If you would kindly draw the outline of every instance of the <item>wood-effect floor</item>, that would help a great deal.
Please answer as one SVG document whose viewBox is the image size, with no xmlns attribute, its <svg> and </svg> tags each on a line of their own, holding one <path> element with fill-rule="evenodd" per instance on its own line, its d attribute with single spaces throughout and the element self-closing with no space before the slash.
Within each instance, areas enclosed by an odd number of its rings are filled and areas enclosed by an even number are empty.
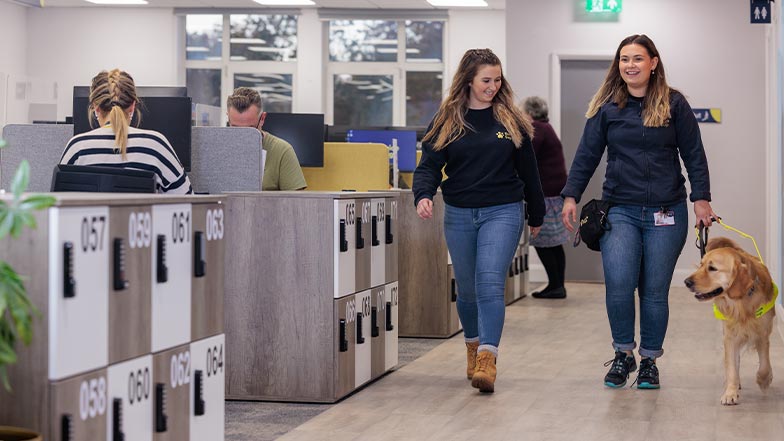
<svg viewBox="0 0 784 441">
<path fill-rule="evenodd" d="M 664 356 L 658 360 L 662 386 L 661 390 L 610 389 L 603 386 L 604 362 L 613 357 L 610 333 L 604 305 L 604 285 L 568 284 L 567 300 L 544 300 L 527 297 L 506 308 L 506 320 L 498 362 L 498 378 L 494 395 L 479 394 L 465 378 L 465 352 L 461 334 L 441 344 L 417 360 L 400 368 L 279 438 L 284 441 L 311 440 L 426 440 L 430 441 L 495 440 L 653 440 L 784 440 L 784 344 L 775 330 L 771 345 L 774 379 L 771 388 L 764 393 L 755 385 L 756 353 L 744 352 L 741 363 L 741 405 L 726 408 L 719 403 L 723 382 L 722 324 L 713 318 L 710 303 L 699 303 L 683 288 L 672 288 L 670 295 L 670 321 Z"/>
</svg>

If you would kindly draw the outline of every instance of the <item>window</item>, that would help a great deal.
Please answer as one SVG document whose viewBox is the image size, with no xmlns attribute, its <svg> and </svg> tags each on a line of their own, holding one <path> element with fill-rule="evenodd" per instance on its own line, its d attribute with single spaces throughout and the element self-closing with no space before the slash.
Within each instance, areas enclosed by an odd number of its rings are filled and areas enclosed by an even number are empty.
<svg viewBox="0 0 784 441">
<path fill-rule="evenodd" d="M 213 106 L 214 113 L 220 113 L 222 120 L 216 124 L 225 124 L 225 102 L 234 89 L 241 86 L 252 87 L 260 92 L 265 112 L 292 112 L 298 43 L 297 38 L 298 15 L 289 14 L 269 15 L 242 14 L 189 14 L 185 16 L 186 39 L 185 76 L 187 89 L 195 104 Z"/>
<path fill-rule="evenodd" d="M 327 110 L 327 120 L 336 125 L 365 126 L 424 126 L 428 124 L 441 103 L 444 77 L 443 47 L 444 22 L 423 20 L 335 20 L 329 20 Z"/>
</svg>

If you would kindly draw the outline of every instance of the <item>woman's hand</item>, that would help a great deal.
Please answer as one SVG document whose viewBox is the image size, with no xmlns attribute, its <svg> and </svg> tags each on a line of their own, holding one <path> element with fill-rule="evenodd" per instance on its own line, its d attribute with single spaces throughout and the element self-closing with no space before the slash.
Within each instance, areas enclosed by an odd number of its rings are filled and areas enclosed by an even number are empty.
<svg viewBox="0 0 784 441">
<path fill-rule="evenodd" d="M 433 204 L 432 200 L 427 198 L 422 198 L 418 203 L 416 208 L 418 216 L 422 219 L 430 219 L 432 216 L 432 210 Z"/>
<path fill-rule="evenodd" d="M 567 230 L 573 233 L 575 230 L 573 223 L 577 223 L 577 213 L 576 202 L 573 197 L 564 197 L 564 204 L 561 215 L 562 221 Z"/>
<path fill-rule="evenodd" d="M 530 227 L 530 230 L 531 238 L 536 238 L 538 235 L 541 229 L 541 226 L 537 226 L 539 227 Z"/>
<path fill-rule="evenodd" d="M 705 227 L 709 227 L 712 225 L 712 221 L 719 218 L 719 217 L 712 209 L 708 200 L 698 200 L 694 202 L 694 212 L 696 217 L 696 221 L 695 226 L 699 227 L 701 220 Z"/>
</svg>

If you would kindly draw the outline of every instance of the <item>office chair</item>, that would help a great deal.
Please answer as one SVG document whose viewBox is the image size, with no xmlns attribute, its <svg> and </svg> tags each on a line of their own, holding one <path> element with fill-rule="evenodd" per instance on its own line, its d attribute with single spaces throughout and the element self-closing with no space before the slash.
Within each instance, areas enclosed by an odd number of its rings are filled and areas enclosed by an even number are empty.
<svg viewBox="0 0 784 441">
<path fill-rule="evenodd" d="M 151 171 L 114 167 L 68 165 L 58 164 L 54 169 L 53 173 L 51 191 L 56 192 L 106 192 L 129 193 L 156 193 L 155 173 Z"/>
</svg>

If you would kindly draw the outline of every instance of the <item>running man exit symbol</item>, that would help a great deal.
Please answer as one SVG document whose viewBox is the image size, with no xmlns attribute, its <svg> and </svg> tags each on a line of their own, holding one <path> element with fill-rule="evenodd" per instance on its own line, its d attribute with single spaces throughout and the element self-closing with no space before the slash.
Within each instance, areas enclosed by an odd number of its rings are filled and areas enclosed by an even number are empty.
<svg viewBox="0 0 784 441">
<path fill-rule="evenodd" d="M 755 24 L 761 23 L 763 24 L 767 23 L 771 23 L 771 15 L 770 0 L 750 0 L 750 23 Z"/>
</svg>

